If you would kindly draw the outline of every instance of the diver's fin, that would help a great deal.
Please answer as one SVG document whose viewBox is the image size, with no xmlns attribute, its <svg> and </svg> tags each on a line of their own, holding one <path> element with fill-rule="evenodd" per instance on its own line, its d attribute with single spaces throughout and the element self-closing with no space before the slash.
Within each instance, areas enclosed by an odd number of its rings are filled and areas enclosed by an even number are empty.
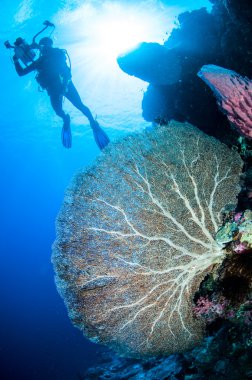
<svg viewBox="0 0 252 380">
<path fill-rule="evenodd" d="M 63 146 L 68 149 L 71 148 L 72 144 L 72 139 L 70 123 L 70 116 L 68 115 L 66 115 L 66 119 L 64 121 L 63 128 L 62 126 L 61 138 Z"/>
<path fill-rule="evenodd" d="M 92 128 L 95 141 L 101 151 L 103 149 L 109 144 L 110 141 L 108 136 L 107 135 L 100 126 L 98 122 L 96 121 L 94 121 L 91 125 Z"/>
</svg>

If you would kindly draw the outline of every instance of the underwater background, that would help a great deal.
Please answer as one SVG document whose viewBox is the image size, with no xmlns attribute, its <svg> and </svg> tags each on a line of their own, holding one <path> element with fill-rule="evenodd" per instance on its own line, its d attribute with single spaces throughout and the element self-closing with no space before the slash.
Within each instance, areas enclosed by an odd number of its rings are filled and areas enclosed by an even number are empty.
<svg viewBox="0 0 252 380">
<path fill-rule="evenodd" d="M 0 288 L 1 295 L 0 340 L 0 376 L 2 380 L 43 380 L 47 379 L 60 380 L 84 379 L 84 372 L 90 367 L 95 367 L 102 356 L 107 354 L 108 349 L 90 342 L 71 323 L 64 304 L 56 289 L 51 261 L 51 247 L 55 237 L 55 221 L 63 201 L 64 193 L 77 169 L 89 166 L 100 153 L 86 119 L 65 99 L 64 108 L 71 114 L 72 122 L 73 146 L 68 150 L 62 146 L 60 137 L 61 121 L 51 109 L 47 94 L 39 92 L 33 73 L 19 79 L 16 73 L 9 52 L 3 45 L 6 40 L 13 42 L 20 35 L 30 43 L 33 37 L 41 28 L 44 21 L 49 20 L 57 26 L 52 36 L 55 46 L 67 49 L 71 59 L 73 80 L 84 102 L 92 111 L 109 136 L 112 142 L 130 133 L 151 127 L 153 110 L 148 107 L 148 99 L 145 98 L 144 111 L 145 120 L 142 116 L 142 99 L 149 83 L 128 75 L 119 68 L 116 58 L 123 51 L 142 41 L 164 43 L 177 23 L 177 16 L 182 13 L 206 7 L 210 12 L 213 4 L 206 0 L 157 0 L 143 1 L 57 0 L 50 2 L 44 0 L 2 1 L 0 7 L 2 17 L 0 30 L 1 42 L 0 52 L 2 73 L 1 78 L 0 126 L 1 184 L 0 192 L 1 206 L 1 243 Z M 145 21 L 140 33 L 135 32 L 129 41 L 124 44 L 123 35 L 134 26 Z M 125 22 L 125 29 L 112 46 L 105 41 L 112 40 L 117 28 Z M 104 35 L 115 21 L 111 34 Z M 51 33 L 46 31 L 43 36 Z"/>
</svg>

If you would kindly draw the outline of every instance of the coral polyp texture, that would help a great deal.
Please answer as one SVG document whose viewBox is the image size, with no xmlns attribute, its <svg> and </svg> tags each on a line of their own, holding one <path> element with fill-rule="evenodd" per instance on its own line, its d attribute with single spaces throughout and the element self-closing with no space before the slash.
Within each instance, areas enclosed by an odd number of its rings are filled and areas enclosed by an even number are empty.
<svg viewBox="0 0 252 380">
<path fill-rule="evenodd" d="M 93 167 L 77 174 L 65 195 L 64 203 L 57 221 L 57 238 L 52 252 L 58 290 L 64 299 L 72 322 L 92 341 L 108 345 L 124 356 L 140 357 L 182 352 L 193 347 L 202 340 L 204 332 L 204 322 L 195 318 L 192 308 L 193 297 L 204 277 L 222 262 L 225 255 L 223 245 L 216 242 L 214 236 L 221 222 L 221 210 L 229 203 L 236 203 L 236 197 L 239 191 L 239 180 L 242 164 L 238 154 L 221 143 L 190 125 L 172 122 L 167 126 L 129 136 L 109 146 Z"/>
<path fill-rule="evenodd" d="M 247 78 L 241 76 L 235 72 L 215 65 L 204 65 L 197 75 L 204 80 L 214 92 L 214 93 L 217 98 L 217 102 L 220 108 L 226 115 L 231 124 L 237 128 L 241 134 L 250 139 L 252 139 L 252 81 Z"/>
</svg>

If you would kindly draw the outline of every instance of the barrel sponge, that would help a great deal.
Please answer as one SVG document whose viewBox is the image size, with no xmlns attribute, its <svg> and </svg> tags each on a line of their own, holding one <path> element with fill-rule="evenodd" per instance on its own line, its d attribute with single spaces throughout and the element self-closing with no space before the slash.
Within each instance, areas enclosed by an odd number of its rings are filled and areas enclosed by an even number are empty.
<svg viewBox="0 0 252 380">
<path fill-rule="evenodd" d="M 54 244 L 52 260 L 56 274 L 57 287 L 67 306 L 71 321 L 92 341 L 107 345 L 122 355 L 130 357 L 145 357 L 186 351 L 200 342 L 204 335 L 205 324 L 194 317 L 192 309 L 193 297 L 204 277 L 220 264 L 225 256 L 225 248 L 214 240 L 214 236 L 221 222 L 221 210 L 228 204 L 235 204 L 239 189 L 239 178 L 242 166 L 242 162 L 238 154 L 223 144 L 188 124 L 172 122 L 168 125 L 129 136 L 114 144 L 110 144 L 92 167 L 79 172 L 66 192 L 64 202 L 57 220 L 57 236 Z"/>
<path fill-rule="evenodd" d="M 252 138 L 252 81 L 246 77 L 244 77 L 233 71 L 214 65 L 204 65 L 198 73 L 198 75 L 213 91 L 217 99 L 217 103 L 220 109 L 227 117 L 229 121 L 242 135 L 251 140 Z"/>
</svg>

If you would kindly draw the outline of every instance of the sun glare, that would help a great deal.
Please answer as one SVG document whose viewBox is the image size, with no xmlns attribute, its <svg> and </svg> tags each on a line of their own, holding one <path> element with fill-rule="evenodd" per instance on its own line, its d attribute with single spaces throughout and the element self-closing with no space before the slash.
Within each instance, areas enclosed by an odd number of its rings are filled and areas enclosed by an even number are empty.
<svg viewBox="0 0 252 380">
<path fill-rule="evenodd" d="M 96 52 L 96 59 L 101 60 L 99 63 L 112 62 L 116 63 L 117 56 L 126 51 L 129 50 L 141 42 L 161 42 L 167 38 L 167 32 L 170 32 L 174 25 L 174 16 L 159 9 L 148 6 L 142 2 L 133 5 L 106 1 L 99 7 L 87 3 L 74 11 L 65 15 L 65 21 L 69 26 L 73 37 L 83 44 L 83 56 L 87 56 L 87 49 L 92 51 L 92 53 Z M 61 16 L 61 24 L 65 23 Z"/>
<path fill-rule="evenodd" d="M 115 60 L 117 56 L 123 52 L 128 50 L 132 48 L 139 43 L 145 40 L 148 33 L 148 19 L 135 19 L 135 17 L 125 17 L 125 14 L 121 15 L 121 19 L 114 19 L 111 17 L 105 18 L 101 23 L 99 27 L 96 31 L 96 35 L 97 41 L 100 47 L 101 51 L 106 52 L 106 56 L 110 56 L 111 60 Z"/>
<path fill-rule="evenodd" d="M 84 96 L 87 103 L 102 119 L 103 125 L 112 126 L 118 130 L 137 128 L 140 125 L 145 124 L 141 116 L 141 106 L 142 94 L 147 85 L 146 83 L 137 78 L 129 76 L 120 69 L 116 59 L 119 55 L 132 48 L 141 42 L 157 42 L 162 43 L 174 26 L 174 13 L 171 8 L 163 10 L 159 2 L 143 1 L 133 4 L 122 2 L 105 1 L 99 4 L 92 0 L 73 10 L 58 14 L 55 22 L 62 46 L 68 50 L 72 61 L 73 81 L 78 84 L 78 89 Z"/>
</svg>

